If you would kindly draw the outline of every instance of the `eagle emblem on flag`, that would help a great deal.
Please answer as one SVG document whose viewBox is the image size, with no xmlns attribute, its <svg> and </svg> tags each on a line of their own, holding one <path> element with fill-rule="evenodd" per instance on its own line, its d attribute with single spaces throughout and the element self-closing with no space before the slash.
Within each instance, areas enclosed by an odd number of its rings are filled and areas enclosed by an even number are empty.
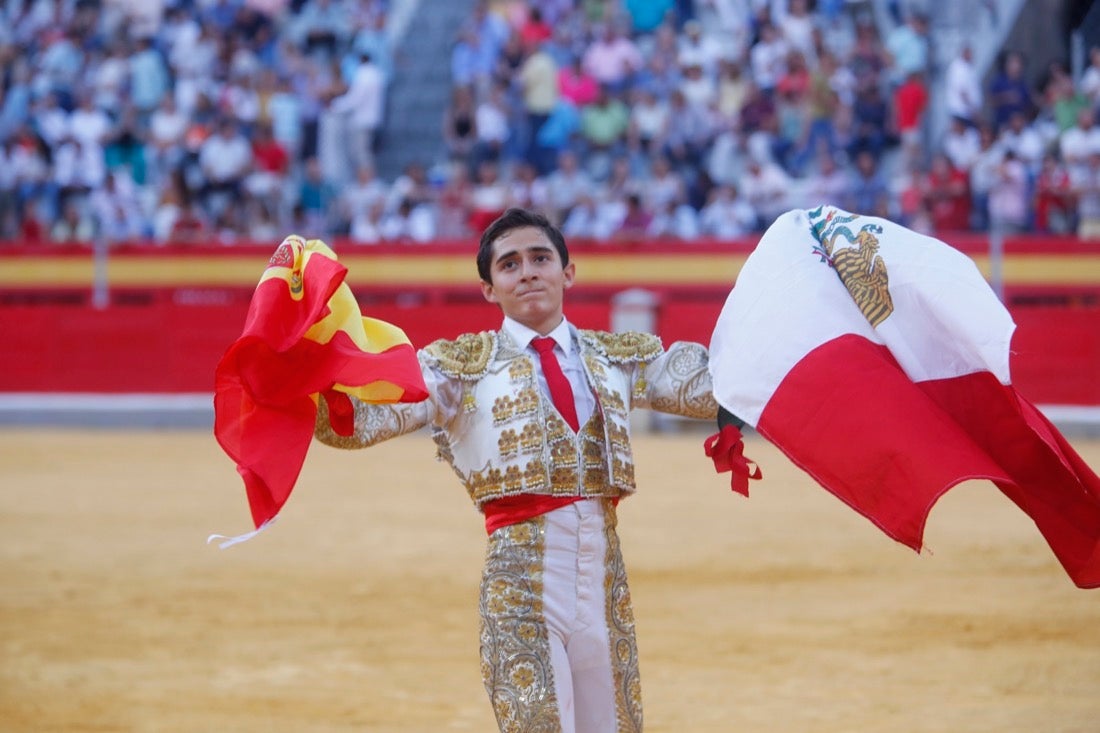
<svg viewBox="0 0 1100 733">
<path fill-rule="evenodd" d="M 826 263 L 834 269 L 864 316 L 872 326 L 876 327 L 892 314 L 894 308 L 889 289 L 889 274 L 883 258 L 878 254 L 879 242 L 877 235 L 882 234 L 882 227 L 872 223 L 865 224 L 854 233 L 848 225 L 862 217 L 855 215 L 837 215 L 834 209 L 826 217 L 821 217 L 823 206 L 810 212 L 811 230 L 818 242 L 813 251 Z M 842 238 L 847 242 L 837 248 L 838 240 Z"/>
</svg>

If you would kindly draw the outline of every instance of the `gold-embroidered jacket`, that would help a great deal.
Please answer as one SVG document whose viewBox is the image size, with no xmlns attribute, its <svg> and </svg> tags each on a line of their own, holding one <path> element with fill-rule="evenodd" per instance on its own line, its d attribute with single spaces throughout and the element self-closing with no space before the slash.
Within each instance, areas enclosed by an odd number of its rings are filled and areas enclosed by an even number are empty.
<svg viewBox="0 0 1100 733">
<path fill-rule="evenodd" d="M 379 405 L 355 401 L 355 429 L 352 436 L 342 438 L 331 430 L 323 399 L 319 411 L 315 437 L 328 445 L 359 449 L 430 425 L 440 459 L 449 462 L 479 509 L 487 501 L 523 493 L 559 496 L 617 497 L 635 492 L 629 413 L 636 406 L 688 417 L 714 419 L 718 408 L 712 393 L 707 350 L 699 344 L 678 341 L 665 351 L 657 337 L 636 333 L 619 334 L 570 328 L 597 405 L 590 419 L 574 434 L 539 387 L 533 356 L 518 347 L 505 331 L 467 334 L 455 340 L 438 340 L 418 352 L 430 396 L 424 403 Z"/>
</svg>

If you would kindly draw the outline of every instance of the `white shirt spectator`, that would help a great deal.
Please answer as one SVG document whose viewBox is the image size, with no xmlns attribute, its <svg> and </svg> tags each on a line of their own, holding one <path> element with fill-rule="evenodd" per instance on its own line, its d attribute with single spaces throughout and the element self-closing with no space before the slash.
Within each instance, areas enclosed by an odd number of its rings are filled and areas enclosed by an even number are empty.
<svg viewBox="0 0 1100 733">
<path fill-rule="evenodd" d="M 73 110 L 69 115 L 67 121 L 67 128 L 70 135 L 79 140 L 86 146 L 92 145 L 101 148 L 104 141 L 111 130 L 112 123 L 107 114 L 100 109 L 92 106 L 90 98 L 85 103 Z"/>
<path fill-rule="evenodd" d="M 972 53 L 968 47 L 964 47 L 963 52 L 949 63 L 945 76 L 945 104 L 948 114 L 973 122 L 977 121 L 982 108 L 983 98 L 980 78 L 972 61 Z"/>
<path fill-rule="evenodd" d="M 1077 124 L 1063 132 L 1059 138 L 1058 147 L 1063 161 L 1071 172 L 1075 169 L 1087 168 L 1089 155 L 1094 152 L 1100 152 L 1100 126 L 1095 125 L 1093 113 L 1089 110 L 1082 110 L 1078 115 Z"/>
<path fill-rule="evenodd" d="M 737 195 L 735 189 L 730 186 L 721 186 L 713 192 L 711 199 L 700 212 L 700 223 L 703 234 L 720 239 L 734 239 L 744 236 L 752 231 L 756 224 L 756 214 L 749 203 Z"/>
<path fill-rule="evenodd" d="M 763 225 L 767 226 L 788 209 L 788 195 L 792 187 L 790 178 L 776 165 L 770 162 L 762 163 L 750 159 L 746 172 L 741 182 L 743 196 L 760 218 Z"/>
<path fill-rule="evenodd" d="M 571 153 L 563 153 L 559 158 L 559 164 L 558 169 L 549 174 L 546 179 L 549 204 L 554 210 L 564 217 L 569 211 L 582 197 L 593 195 L 593 185 L 591 179 L 580 169 L 575 156 Z"/>
<path fill-rule="evenodd" d="M 788 44 L 778 35 L 773 27 L 765 24 L 761 29 L 761 38 L 751 49 L 749 58 L 753 81 L 760 89 L 771 90 L 775 88 L 779 80 L 786 71 L 786 59 L 790 50 Z"/>
<path fill-rule="evenodd" d="M 225 183 L 242 179 L 250 170 L 252 163 L 252 150 L 247 138 L 223 127 L 204 141 L 200 150 L 199 162 L 206 178 L 212 183 Z"/>
<path fill-rule="evenodd" d="M 383 73 L 377 64 L 367 61 L 359 64 L 346 93 L 334 99 L 331 107 L 336 112 L 349 114 L 351 125 L 360 129 L 375 130 L 380 126 L 383 118 L 385 82 Z"/>
<path fill-rule="evenodd" d="M 971 127 L 964 125 L 955 125 L 945 133 L 942 147 L 943 151 L 957 170 L 969 171 L 981 150 L 980 137 L 977 131 Z"/>
</svg>

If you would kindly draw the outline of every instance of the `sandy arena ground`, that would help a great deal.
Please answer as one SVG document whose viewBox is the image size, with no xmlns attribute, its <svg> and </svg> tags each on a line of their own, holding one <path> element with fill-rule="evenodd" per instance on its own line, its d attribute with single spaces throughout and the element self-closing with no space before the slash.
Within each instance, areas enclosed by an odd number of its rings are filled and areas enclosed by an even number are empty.
<svg viewBox="0 0 1100 733">
<path fill-rule="evenodd" d="M 476 596 L 485 534 L 449 468 L 435 462 L 429 438 L 412 435 L 368 451 L 340 452 L 315 443 L 295 494 L 277 524 L 252 542 L 223 551 L 204 544 L 208 532 L 236 533 L 249 528 L 245 496 L 232 465 L 206 431 L 34 431 L 0 430 L 0 558 L 4 579 L 0 611 L 0 731 L 379 732 L 495 731 L 478 672 Z M 1030 521 L 989 483 L 964 484 L 948 494 L 931 515 L 923 556 L 898 545 L 815 485 L 765 442 L 751 436 L 747 452 L 766 472 L 748 500 L 732 494 L 701 453 L 702 431 L 637 439 L 639 495 L 621 506 L 620 518 L 638 625 L 648 733 L 925 733 L 1096 733 L 1100 727 L 1100 592 L 1075 589 Z M 1091 466 L 1100 468 L 1100 440 L 1075 442 Z"/>
</svg>

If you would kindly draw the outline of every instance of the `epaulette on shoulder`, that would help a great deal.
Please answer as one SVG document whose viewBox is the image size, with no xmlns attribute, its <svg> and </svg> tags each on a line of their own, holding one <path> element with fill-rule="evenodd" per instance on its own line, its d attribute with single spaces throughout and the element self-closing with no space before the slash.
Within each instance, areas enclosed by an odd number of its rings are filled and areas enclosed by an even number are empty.
<svg viewBox="0 0 1100 733">
<path fill-rule="evenodd" d="M 604 355 L 613 363 L 630 363 L 650 360 L 661 354 L 663 349 L 660 339 L 653 335 L 637 332 L 610 333 L 605 331 L 581 330 L 580 333 L 585 342 Z"/>
<path fill-rule="evenodd" d="M 424 348 L 424 352 L 434 360 L 440 371 L 450 376 L 462 379 L 477 379 L 484 375 L 495 352 L 497 343 L 496 334 L 490 331 L 463 334 L 454 340 L 439 339 Z"/>
</svg>

